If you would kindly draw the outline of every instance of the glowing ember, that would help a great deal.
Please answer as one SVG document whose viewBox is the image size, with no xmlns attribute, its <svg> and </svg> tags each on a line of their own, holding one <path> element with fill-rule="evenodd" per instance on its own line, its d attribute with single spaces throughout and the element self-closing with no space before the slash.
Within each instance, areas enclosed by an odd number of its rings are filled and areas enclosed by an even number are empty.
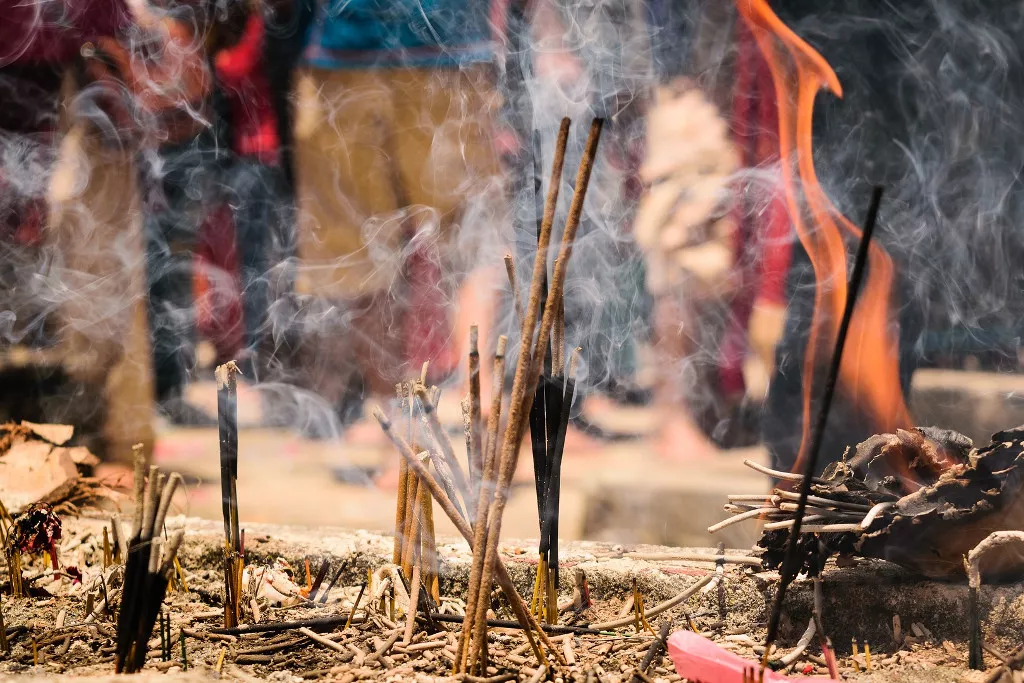
<svg viewBox="0 0 1024 683">
<path fill-rule="evenodd" d="M 822 88 L 841 98 L 843 90 L 834 72 L 825 59 L 784 24 L 764 0 L 737 0 L 738 10 L 752 32 L 771 70 L 778 104 L 779 137 L 785 195 L 796 232 L 811 261 L 816 283 L 814 310 L 803 372 L 803 430 L 801 448 L 793 471 L 801 471 L 809 439 L 812 386 L 816 368 L 826 359 L 835 340 L 847 294 L 847 256 L 843 236 L 860 237 L 860 230 L 834 207 L 817 180 L 812 153 L 812 118 L 816 95 Z M 893 263 L 883 249 L 872 242 L 867 277 L 852 320 L 841 367 L 840 385 L 848 397 L 872 420 L 878 431 L 890 432 L 913 425 L 900 387 L 895 337 L 889 323 L 890 296 L 893 280 Z M 796 168 L 790 163 L 795 156 Z"/>
</svg>

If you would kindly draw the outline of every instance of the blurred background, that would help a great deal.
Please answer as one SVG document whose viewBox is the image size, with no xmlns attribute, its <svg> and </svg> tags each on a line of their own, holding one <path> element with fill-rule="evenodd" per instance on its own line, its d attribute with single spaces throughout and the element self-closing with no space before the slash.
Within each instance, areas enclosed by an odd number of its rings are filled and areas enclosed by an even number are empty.
<svg viewBox="0 0 1024 683">
<path fill-rule="evenodd" d="M 559 121 L 572 119 L 549 266 L 554 258 L 591 119 L 606 121 L 565 289 L 565 347 L 583 349 L 562 472 L 561 537 L 683 545 L 749 545 L 753 528 L 707 535 L 728 493 L 760 493 L 771 485 L 743 461 L 792 470 L 829 356 L 857 236 L 872 186 L 885 188 L 876 245 L 821 460 L 825 463 L 874 432 L 934 423 L 985 443 L 992 432 L 1024 422 L 1021 364 L 1024 131 L 1024 7 L 1011 3 L 958 0 L 732 2 L 684 0 L 0 0 L 0 419 L 73 424 L 75 440 L 102 458 L 94 474 L 112 483 L 124 480 L 136 442 L 190 484 L 179 511 L 215 519 L 221 514 L 214 366 L 234 358 L 241 369 L 239 501 L 243 521 L 388 529 L 393 523 L 399 459 L 370 416 L 373 405 L 396 410 L 395 384 L 421 376 L 442 389 L 438 412 L 461 457 L 465 451 L 460 403 L 466 394 L 470 325 L 479 325 L 486 407 L 492 355 L 500 334 L 519 347 L 515 296 L 527 293 Z M 536 537 L 538 521 L 528 438 L 505 525 L 508 537 Z M 765 21 L 776 13 L 798 39 Z"/>
</svg>

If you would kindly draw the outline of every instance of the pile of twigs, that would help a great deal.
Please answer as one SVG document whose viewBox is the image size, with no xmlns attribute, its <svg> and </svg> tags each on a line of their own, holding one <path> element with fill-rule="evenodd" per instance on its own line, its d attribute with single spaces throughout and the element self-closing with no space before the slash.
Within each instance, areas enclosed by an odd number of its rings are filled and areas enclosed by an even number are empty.
<svg viewBox="0 0 1024 683">
<path fill-rule="evenodd" d="M 136 454 L 134 487 L 136 504 L 132 537 L 129 542 L 125 566 L 121 605 L 118 616 L 117 627 L 116 672 L 132 673 L 141 670 L 146 661 L 149 640 L 161 609 L 168 585 L 175 568 L 174 560 L 185 533 L 179 530 L 166 539 L 160 535 L 173 496 L 183 478 L 177 474 L 167 476 L 160 473 L 157 467 L 150 467 L 148 481 L 145 475 L 145 461 L 140 452 Z"/>
</svg>

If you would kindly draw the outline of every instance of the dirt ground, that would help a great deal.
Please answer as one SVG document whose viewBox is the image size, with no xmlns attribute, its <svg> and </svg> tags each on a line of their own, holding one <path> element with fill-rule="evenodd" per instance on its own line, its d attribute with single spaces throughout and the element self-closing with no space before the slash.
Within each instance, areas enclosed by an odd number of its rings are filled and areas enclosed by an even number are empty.
<svg viewBox="0 0 1024 683">
<path fill-rule="evenodd" d="M 330 529 L 307 531 L 256 525 L 251 529 L 248 556 L 251 568 L 289 566 L 295 586 L 277 580 L 274 594 L 256 587 L 244 596 L 243 624 L 334 618 L 303 633 L 293 628 L 278 632 L 226 635 L 215 632 L 223 623 L 218 523 L 179 517 L 168 521 L 168 527 L 188 529 L 181 555 L 183 579 L 164 603 L 171 625 L 171 641 L 152 637 L 146 671 L 180 680 L 210 679 L 295 681 L 320 679 L 343 680 L 425 681 L 449 678 L 460 624 L 419 622 L 412 638 L 405 641 L 406 598 L 399 589 L 393 612 L 386 589 L 392 540 L 387 536 Z M 843 678 L 872 681 L 982 681 L 985 673 L 966 670 L 964 587 L 913 581 L 889 566 L 867 563 L 856 569 L 831 568 L 826 574 L 826 619 Z M 587 575 L 594 606 L 575 617 L 563 615 L 561 624 L 590 624 L 633 614 L 629 609 L 633 579 L 643 595 L 653 632 L 667 622 L 674 629 L 694 629 L 724 648 L 754 661 L 764 637 L 765 608 L 777 576 L 734 564 L 717 575 L 713 563 L 679 559 L 683 549 L 615 546 L 611 544 L 568 543 L 563 554 L 566 568 L 581 568 Z M 54 581 L 38 558 L 25 571 L 39 593 L 33 598 L 6 599 L 3 608 L 12 652 L 0 661 L 0 679 L 31 675 L 36 679 L 73 676 L 103 677 L 112 673 L 115 644 L 114 618 L 102 612 L 85 624 L 88 595 L 96 606 L 103 589 L 116 605 L 119 587 L 117 566 L 106 569 L 106 589 L 98 588 L 102 565 L 102 520 L 67 521 L 60 550 L 64 563 L 76 562 L 83 573 L 82 582 Z M 628 683 L 636 670 L 655 638 L 650 631 L 631 624 L 597 633 L 555 635 L 554 647 L 566 661 L 555 678 L 576 683 Z M 1006 653 L 1018 645 L 1024 586 L 988 588 L 983 596 L 986 642 Z M 489 678 L 529 682 L 541 666 L 519 630 L 491 629 Z M 470 553 L 464 543 L 444 542 L 439 546 L 444 568 L 439 612 L 460 616 Z M 807 619 L 807 587 L 797 585 L 793 591 L 776 657 L 792 651 Z M 312 559 L 313 571 L 322 559 L 342 569 L 340 582 L 313 604 L 296 591 L 308 583 L 304 561 Z M 530 541 L 503 543 L 504 558 L 520 592 L 528 597 L 532 573 Z M 826 672 L 819 648 L 814 644 L 789 667 L 795 677 Z M 647 674 L 653 683 L 681 681 L 669 659 L 653 663 Z M 350 626 L 343 626 L 368 568 L 376 572 Z M 694 595 L 659 615 L 657 605 L 684 591 Z M 497 597 L 492 605 L 496 618 L 511 618 L 505 603 Z M 859 633 L 860 654 L 852 657 L 850 633 Z M 891 610 L 903 616 L 904 627 L 894 633 Z M 571 579 L 562 578 L 562 597 L 568 597 Z M 872 648 L 871 671 L 863 650 L 866 643 Z M 712 582 L 697 592 L 692 589 L 708 579 Z"/>
</svg>

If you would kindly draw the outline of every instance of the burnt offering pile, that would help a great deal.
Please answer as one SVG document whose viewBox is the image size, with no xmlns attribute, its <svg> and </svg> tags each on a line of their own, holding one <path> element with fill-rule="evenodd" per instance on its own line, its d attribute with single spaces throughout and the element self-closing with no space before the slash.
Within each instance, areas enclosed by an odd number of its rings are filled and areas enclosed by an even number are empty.
<svg viewBox="0 0 1024 683">
<path fill-rule="evenodd" d="M 842 459 L 828 465 L 821 476 L 813 481 L 799 540 L 802 571 L 815 577 L 830 556 L 837 555 L 841 564 L 855 557 L 885 559 L 929 578 L 946 579 L 964 576 L 966 555 L 994 531 L 1021 529 L 1021 492 L 1024 457 L 1024 427 L 998 432 L 987 447 L 974 448 L 971 440 L 957 432 L 930 427 L 877 435 L 848 450 Z M 763 566 L 773 570 L 782 564 L 789 532 L 793 525 L 798 495 L 780 486 L 770 495 L 732 495 L 725 509 L 736 514 L 710 530 L 744 519 L 757 518 L 765 520 L 763 533 L 757 544 L 764 549 Z M 986 577 L 1006 577 L 1022 566 L 1021 556 L 1012 546 L 1007 552 L 991 554 L 986 560 Z M 802 477 L 755 467 L 788 483 L 799 483 Z"/>
</svg>

